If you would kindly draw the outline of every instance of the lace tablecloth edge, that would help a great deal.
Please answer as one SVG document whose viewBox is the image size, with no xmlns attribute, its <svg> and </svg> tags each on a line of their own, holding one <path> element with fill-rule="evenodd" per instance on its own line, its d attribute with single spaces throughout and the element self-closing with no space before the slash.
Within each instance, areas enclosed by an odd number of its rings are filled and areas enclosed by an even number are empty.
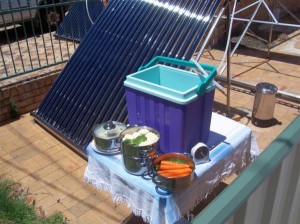
<svg viewBox="0 0 300 224">
<path fill-rule="evenodd" d="M 143 213 L 143 210 L 141 209 L 136 208 L 129 198 L 123 195 L 115 193 L 112 192 L 112 188 L 110 184 L 102 182 L 97 181 L 93 178 L 88 177 L 88 176 L 86 173 L 84 176 L 84 180 L 88 183 L 92 184 L 94 186 L 98 189 L 102 191 L 109 192 L 111 195 L 113 202 L 118 204 L 122 203 L 126 203 L 127 207 L 131 209 L 132 213 L 137 216 L 141 216 L 144 222 L 149 223 L 151 223 L 151 217 Z"/>
</svg>

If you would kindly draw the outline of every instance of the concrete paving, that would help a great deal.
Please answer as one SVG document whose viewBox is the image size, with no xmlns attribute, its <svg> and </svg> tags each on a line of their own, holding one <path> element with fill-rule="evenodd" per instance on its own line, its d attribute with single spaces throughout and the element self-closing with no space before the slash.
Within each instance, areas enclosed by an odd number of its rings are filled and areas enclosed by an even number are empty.
<svg viewBox="0 0 300 224">
<path fill-rule="evenodd" d="M 96 189 L 84 181 L 83 176 L 87 162 L 64 145 L 35 123 L 29 114 L 25 114 L 19 119 L 6 122 L 0 125 L 0 175 L 21 182 L 22 186 L 29 191 L 28 202 L 34 204 L 40 214 L 48 215 L 56 211 L 61 212 L 70 223 L 82 224 L 103 223 L 141 223 L 141 220 L 132 218 L 130 209 L 124 204 L 115 204 L 108 193 Z M 300 95 L 300 60 L 293 55 L 282 54 L 287 52 L 274 51 L 269 59 L 265 58 L 266 52 L 262 52 L 247 50 L 239 50 L 232 59 L 231 76 L 246 81 L 254 83 L 265 81 L 277 85 L 279 89 Z M 294 118 L 299 115 L 300 104 L 278 99 L 275 106 L 274 117 L 278 120 L 278 124 L 268 128 L 255 127 L 251 122 L 251 115 L 254 99 L 254 92 L 233 86 L 230 93 L 231 99 L 230 117 L 235 120 L 244 124 L 252 129 L 262 152 Z M 210 64 L 219 65 L 223 52 L 219 50 L 212 50 L 203 55 L 200 62 Z M 216 91 L 214 111 L 226 115 L 226 97 L 220 92 Z M 234 177 L 227 179 L 228 184 L 236 177 Z"/>
</svg>

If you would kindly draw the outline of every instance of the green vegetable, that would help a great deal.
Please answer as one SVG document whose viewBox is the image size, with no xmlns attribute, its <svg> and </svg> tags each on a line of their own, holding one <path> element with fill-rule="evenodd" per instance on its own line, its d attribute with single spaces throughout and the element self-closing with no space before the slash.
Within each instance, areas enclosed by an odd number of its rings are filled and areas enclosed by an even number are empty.
<svg viewBox="0 0 300 224">
<path fill-rule="evenodd" d="M 123 142 L 126 144 L 132 145 L 135 146 L 139 146 L 139 144 L 147 140 L 147 137 L 145 135 L 141 135 L 139 136 L 138 136 L 134 139 L 127 139 Z"/>
<path fill-rule="evenodd" d="M 132 140 L 132 142 L 134 145 L 138 145 L 143 142 L 146 141 L 147 141 L 147 137 L 145 135 L 141 135 Z"/>
<path fill-rule="evenodd" d="M 129 139 L 127 139 L 123 141 L 125 144 L 130 145 L 131 144 L 131 140 Z"/>
<path fill-rule="evenodd" d="M 169 158 L 165 160 L 172 162 L 179 164 L 188 164 L 185 160 L 174 158 Z"/>
</svg>

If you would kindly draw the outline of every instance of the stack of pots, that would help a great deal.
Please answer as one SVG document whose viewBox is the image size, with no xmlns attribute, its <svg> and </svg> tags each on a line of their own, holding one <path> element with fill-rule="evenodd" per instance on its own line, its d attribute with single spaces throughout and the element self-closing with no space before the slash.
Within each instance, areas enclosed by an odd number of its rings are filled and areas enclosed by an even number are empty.
<svg viewBox="0 0 300 224">
<path fill-rule="evenodd" d="M 160 136 L 158 132 L 154 129 L 146 126 L 133 126 L 135 127 L 130 127 L 125 130 L 121 132 L 120 136 L 123 164 L 126 171 L 134 175 L 145 175 L 149 174 L 149 170 L 151 169 L 151 165 L 152 159 L 156 157 L 157 155 L 159 136 Z M 146 129 L 151 132 L 157 135 L 158 139 L 157 141 L 151 144 L 143 146 L 138 146 L 130 144 L 123 140 L 126 135 L 131 135 L 137 132 L 142 129 Z"/>
</svg>

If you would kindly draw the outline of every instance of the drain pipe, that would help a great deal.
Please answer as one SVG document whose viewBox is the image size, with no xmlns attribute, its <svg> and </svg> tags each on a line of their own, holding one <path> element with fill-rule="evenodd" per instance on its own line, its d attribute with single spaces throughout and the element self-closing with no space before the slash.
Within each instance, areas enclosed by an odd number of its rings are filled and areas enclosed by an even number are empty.
<svg viewBox="0 0 300 224">
<path fill-rule="evenodd" d="M 300 95 L 293 94 L 288 92 L 278 90 L 276 97 L 285 100 L 299 104 L 300 104 Z M 254 92 L 256 89 L 256 84 L 251 83 L 240 80 L 239 80 L 232 78 L 231 77 L 230 83 L 235 86 L 249 90 Z M 215 76 L 215 78 L 216 80 L 225 84 L 227 83 L 227 77 L 220 75 Z"/>
</svg>

